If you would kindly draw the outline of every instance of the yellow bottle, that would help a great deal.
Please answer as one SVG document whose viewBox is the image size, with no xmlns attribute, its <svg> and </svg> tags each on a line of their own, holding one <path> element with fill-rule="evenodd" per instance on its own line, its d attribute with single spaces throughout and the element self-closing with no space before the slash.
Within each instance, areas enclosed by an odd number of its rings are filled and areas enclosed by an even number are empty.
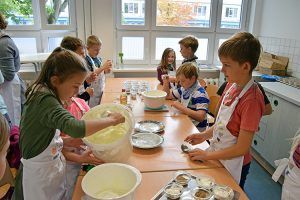
<svg viewBox="0 0 300 200">
<path fill-rule="evenodd" d="M 123 90 L 122 88 L 122 92 L 120 96 L 120 104 L 127 105 L 127 95 L 124 88 Z"/>
</svg>

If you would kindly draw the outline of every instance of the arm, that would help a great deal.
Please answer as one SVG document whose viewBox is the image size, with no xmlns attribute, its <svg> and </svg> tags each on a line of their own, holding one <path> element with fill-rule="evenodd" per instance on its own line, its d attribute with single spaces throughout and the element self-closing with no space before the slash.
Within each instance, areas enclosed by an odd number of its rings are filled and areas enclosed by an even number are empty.
<svg viewBox="0 0 300 200">
<path fill-rule="evenodd" d="M 10 46 L 10 41 L 9 43 L 10 38 L 8 37 L 3 37 L 2 39 L 1 37 L 0 44 L 1 47 L 0 52 L 0 69 L 2 73 L 4 78 L 6 81 L 10 81 L 14 78 L 16 71 L 14 53 L 13 49 Z"/>
<path fill-rule="evenodd" d="M 267 115 L 271 115 L 273 111 L 272 108 L 271 104 L 270 103 L 265 105 L 265 109 L 263 114 L 264 116 Z"/>
<path fill-rule="evenodd" d="M 102 71 L 107 72 L 109 72 L 112 67 L 112 61 L 111 60 L 107 60 L 104 64 L 95 70 L 95 72 L 98 76 L 101 72 L 102 74 Z"/>
<path fill-rule="evenodd" d="M 159 81 L 162 86 L 163 84 L 163 80 L 161 76 L 163 75 L 162 71 L 160 66 L 158 66 L 157 69 L 157 78 Z"/>
<path fill-rule="evenodd" d="M 66 160 L 82 164 L 82 163 L 86 163 L 96 165 L 97 165 L 105 163 L 101 160 L 97 158 L 93 155 L 91 150 L 85 150 L 82 154 L 78 154 L 74 152 L 70 151 L 65 148 L 63 148 L 62 152 L 66 159 Z"/>
<path fill-rule="evenodd" d="M 213 132 L 214 126 L 211 127 L 203 132 L 199 133 L 196 133 L 188 136 L 185 140 L 187 142 L 191 143 L 193 145 L 199 144 L 205 141 L 206 140 L 208 140 L 212 138 L 213 134 Z"/>
<path fill-rule="evenodd" d="M 172 100 L 173 98 L 173 96 L 170 90 L 169 84 L 169 80 L 167 75 L 163 80 L 163 92 L 164 90 L 167 94 L 166 99 L 168 100 Z"/>
<path fill-rule="evenodd" d="M 268 98 L 267 95 L 266 95 L 264 90 L 262 86 L 258 83 L 257 84 L 264 97 L 265 109 L 263 115 L 268 115 L 272 114 L 272 107 Z"/>
<path fill-rule="evenodd" d="M 191 109 L 184 106 L 179 102 L 175 101 L 174 103 L 173 101 L 171 105 L 180 111 L 184 114 L 188 115 L 190 117 L 199 122 L 201 122 L 205 119 L 206 115 L 206 111 L 204 110 L 198 110 L 196 111 Z"/>
<path fill-rule="evenodd" d="M 227 148 L 217 151 L 210 152 L 206 151 L 198 150 L 200 149 L 194 150 L 189 152 L 189 157 L 193 160 L 213 160 L 226 159 L 230 159 L 236 157 L 245 155 L 249 150 L 251 145 L 254 134 L 254 132 L 242 130 L 240 130 L 239 136 L 237 140 L 237 143 Z"/>
</svg>

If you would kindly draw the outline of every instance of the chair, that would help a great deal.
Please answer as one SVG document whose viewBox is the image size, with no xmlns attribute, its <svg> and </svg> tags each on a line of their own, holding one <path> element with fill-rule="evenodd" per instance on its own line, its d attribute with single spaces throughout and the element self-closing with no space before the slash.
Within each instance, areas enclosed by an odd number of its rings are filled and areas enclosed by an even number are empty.
<svg viewBox="0 0 300 200">
<path fill-rule="evenodd" d="M 215 109 L 217 108 L 220 98 L 219 96 L 210 96 L 212 97 L 208 97 L 210 98 L 209 111 L 213 116 L 214 117 L 216 118 L 218 112 L 219 111 Z"/>
</svg>

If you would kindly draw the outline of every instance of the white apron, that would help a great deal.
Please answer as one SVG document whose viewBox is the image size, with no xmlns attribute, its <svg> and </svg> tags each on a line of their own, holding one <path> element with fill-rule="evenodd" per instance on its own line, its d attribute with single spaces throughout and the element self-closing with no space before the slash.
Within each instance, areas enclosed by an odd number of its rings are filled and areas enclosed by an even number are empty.
<svg viewBox="0 0 300 200">
<path fill-rule="evenodd" d="M 66 200 L 66 175 L 65 171 L 66 166 L 64 157 L 61 152 L 63 146 L 63 142 L 60 136 L 60 131 L 57 129 L 55 135 L 47 148 L 41 153 L 35 157 L 28 159 L 21 159 L 23 166 L 23 181 L 22 179 L 23 195 L 25 200 L 40 200 L 44 199 L 51 200 Z"/>
<path fill-rule="evenodd" d="M 300 170 L 296 165 L 294 162 L 293 158 L 293 156 L 292 152 L 289 158 L 290 159 L 284 158 L 280 160 L 276 160 L 275 163 L 278 166 L 273 175 L 272 178 L 275 182 L 277 182 L 283 172 L 285 171 L 285 178 L 284 183 L 282 186 L 282 194 L 281 199 L 284 200 L 298 200 L 300 197 Z"/>
<path fill-rule="evenodd" d="M 224 105 L 224 100 L 228 97 L 229 93 L 236 84 L 233 84 L 225 94 L 220 107 L 213 132 L 213 137 L 210 141 L 210 146 L 209 151 L 216 151 L 224 149 L 232 146 L 237 143 L 237 137 L 233 136 L 230 132 L 226 127 L 234 111 L 236 106 L 238 103 L 240 98 L 246 93 L 253 83 L 254 83 L 252 78 L 246 85 L 241 92 L 235 99 L 230 106 Z M 239 184 L 240 182 L 244 156 L 241 156 L 230 159 L 224 160 L 219 160 L 230 173 L 236 182 Z"/>
<path fill-rule="evenodd" d="M 105 82 L 105 74 L 103 70 L 96 78 L 96 80 L 91 83 L 91 87 L 94 88 L 94 94 L 91 98 L 90 96 L 89 104 L 90 108 L 92 108 L 100 104 L 100 102 L 104 88 Z M 97 68 L 92 58 L 88 55 L 87 55 L 90 59 L 92 63 L 92 66 L 94 72 Z"/>
<path fill-rule="evenodd" d="M 12 124 L 12 125 L 16 125 L 19 126 L 21 115 L 21 83 L 17 73 L 16 73 L 13 80 L 9 81 L 3 81 L 5 82 L 1 84 L 0 89 L 0 93 L 2 96 L 7 107 L 8 114 L 11 120 Z"/>
<path fill-rule="evenodd" d="M 81 164 L 79 163 L 74 162 L 70 161 L 66 161 L 66 183 L 67 191 L 66 198 L 67 200 L 72 199 L 72 197 L 77 178 L 80 172 L 81 166 Z M 78 107 L 81 110 L 82 114 L 82 115 L 87 112 L 81 105 L 81 104 L 77 102 L 75 98 L 72 98 L 72 100 Z M 81 153 L 80 150 L 74 147 L 68 147 L 68 149 L 74 152 L 79 154 Z"/>
</svg>

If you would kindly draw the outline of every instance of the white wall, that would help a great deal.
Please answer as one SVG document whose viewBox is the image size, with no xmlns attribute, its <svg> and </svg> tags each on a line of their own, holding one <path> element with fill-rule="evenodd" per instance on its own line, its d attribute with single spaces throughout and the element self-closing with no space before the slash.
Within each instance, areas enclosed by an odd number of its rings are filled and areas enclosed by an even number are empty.
<svg viewBox="0 0 300 200">
<path fill-rule="evenodd" d="M 262 8 L 261 12 L 261 23 L 259 35 L 262 36 L 282 38 L 286 38 L 291 39 L 300 40 L 300 28 L 299 24 L 300 14 L 300 0 L 263 0 Z"/>
<path fill-rule="evenodd" d="M 114 54 L 115 42 L 114 20 L 113 7 L 113 1 L 111 0 L 92 0 L 91 3 L 91 10 L 92 16 L 91 23 L 92 25 L 91 30 L 92 34 L 93 34 L 99 37 L 102 41 L 103 42 L 101 51 L 100 52 L 100 56 L 105 59 L 113 59 Z"/>
</svg>

